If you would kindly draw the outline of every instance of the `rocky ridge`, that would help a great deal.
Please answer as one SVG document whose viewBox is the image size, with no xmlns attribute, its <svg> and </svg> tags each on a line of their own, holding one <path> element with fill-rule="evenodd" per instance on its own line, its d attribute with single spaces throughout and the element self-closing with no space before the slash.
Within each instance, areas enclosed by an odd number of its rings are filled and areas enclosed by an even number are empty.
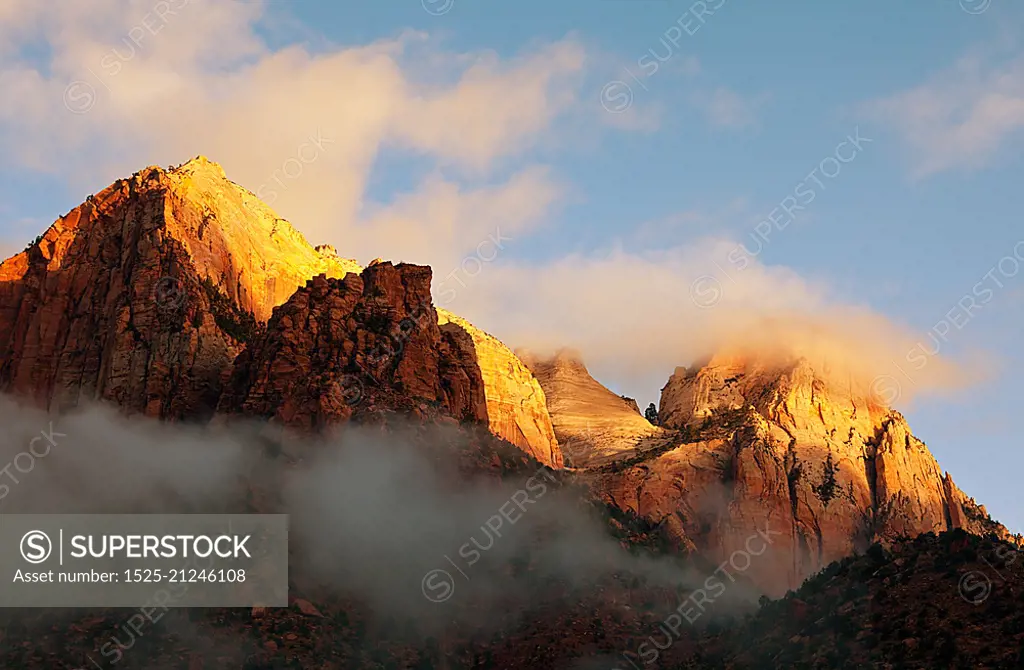
<svg viewBox="0 0 1024 670">
<path fill-rule="evenodd" d="M 482 376 L 473 359 L 466 357 L 453 332 L 441 332 L 430 298 L 431 271 L 428 267 L 380 263 L 339 280 L 317 275 L 274 312 L 265 333 L 239 356 L 218 410 L 222 413 L 266 418 L 305 433 L 348 420 L 360 412 L 395 411 L 416 417 L 449 415 L 459 421 L 485 421 L 487 417 Z"/>
<path fill-rule="evenodd" d="M 166 419 L 204 420 L 215 412 L 237 356 L 262 333 L 275 308 L 287 302 L 315 276 L 335 281 L 364 271 L 356 261 L 339 257 L 331 245 L 311 246 L 300 233 L 247 190 L 228 180 L 220 165 L 199 157 L 170 170 L 152 166 L 111 185 L 56 221 L 36 243 L 0 266 L 0 390 L 31 398 L 36 404 L 60 411 L 92 399 L 111 401 L 130 411 Z M 444 312 L 444 338 L 467 375 L 483 376 L 483 387 L 470 389 L 467 381 L 445 380 L 458 388 L 452 393 L 484 394 L 483 414 L 476 408 L 480 397 L 449 398 L 442 408 L 460 418 L 474 417 L 543 462 L 559 467 L 561 459 L 539 384 L 511 351 L 464 320 Z M 439 326 L 429 293 L 429 271 L 425 280 L 388 288 L 391 305 L 402 303 L 417 320 L 417 331 L 433 336 Z M 323 411 L 307 421 L 342 417 L 352 401 L 352 388 L 339 400 L 337 387 L 329 385 Z M 398 391 L 441 403 L 441 397 L 417 385 L 401 371 Z M 287 408 L 263 409 L 256 414 L 288 416 L 286 424 L 303 423 Z M 383 336 L 374 323 L 352 325 L 352 330 Z M 373 271 L 371 284 L 377 291 L 387 284 L 380 271 Z M 377 339 L 359 340 L 358 346 L 376 347 Z M 409 397 L 395 406 L 419 408 Z M 367 307 L 361 314 L 390 318 Z M 260 404 L 252 399 L 242 406 L 254 409 Z"/>
<path fill-rule="evenodd" d="M 958 489 L 899 413 L 811 368 L 804 359 L 776 365 L 757 359 L 746 361 L 731 356 L 715 358 L 702 367 L 677 370 L 663 390 L 660 412 L 664 426 L 681 431 L 680 446 L 661 450 L 590 473 L 595 491 L 620 508 L 628 509 L 661 525 L 679 546 L 722 561 L 744 548 L 747 539 L 761 527 L 778 534 L 771 550 L 750 565 L 749 576 L 770 594 L 781 595 L 830 563 L 865 549 L 874 542 L 961 528 L 973 533 L 1010 537 L 1005 528 L 989 519 L 986 511 Z"/>
<path fill-rule="evenodd" d="M 741 573 L 771 595 L 781 595 L 834 560 L 843 559 L 823 580 L 852 575 L 882 579 L 869 600 L 825 580 L 830 595 L 808 624 L 769 631 L 759 662 L 832 662 L 817 653 L 817 640 L 832 640 L 820 624 L 840 594 L 856 616 L 836 625 L 864 630 L 898 600 L 883 594 L 890 587 L 924 599 L 938 583 L 876 557 L 889 546 L 911 565 L 934 546 L 910 547 L 901 537 L 956 529 L 983 536 L 1010 537 L 940 467 L 900 414 L 856 386 L 825 374 L 802 360 L 781 362 L 722 355 L 691 369 L 678 368 L 663 391 L 660 428 L 645 421 L 634 405 L 598 384 L 575 356 L 523 363 L 501 342 L 430 302 L 430 268 L 377 261 L 365 270 L 325 246 L 314 248 L 247 191 L 228 182 L 219 167 L 201 158 L 174 169 L 149 168 L 104 190 L 59 220 L 30 248 L 0 265 L 0 386 L 58 411 L 94 397 L 164 419 L 201 420 L 214 414 L 261 417 L 304 432 L 351 420 L 387 422 L 394 413 L 425 421 L 477 423 L 515 445 L 523 465 L 563 465 L 558 440 L 591 443 L 598 456 L 558 475 L 590 486 L 586 504 L 602 500 L 634 549 L 637 537 L 668 538 L 678 553 L 694 552 L 715 566 L 746 552 L 750 562 Z M 576 587 L 557 594 L 538 619 L 526 618 L 512 637 L 503 633 L 465 651 L 470 658 L 499 650 L 496 667 L 556 667 L 549 660 L 628 648 L 621 636 L 649 630 L 659 622 L 645 607 L 656 598 L 635 586 L 615 583 L 588 602 Z M 356 640 L 350 625 L 324 622 L 327 639 L 303 632 L 305 620 L 288 610 L 254 624 L 237 611 L 212 614 L 204 630 L 223 630 L 227 618 L 254 652 L 284 663 L 284 655 L 310 652 L 309 662 L 340 662 L 335 637 L 352 644 L 344 662 L 363 663 L 378 643 Z M 22 623 L 13 621 L 3 635 L 10 667 L 55 667 L 66 645 L 60 635 L 39 646 L 31 639 L 10 651 Z M 897 623 L 882 634 L 882 658 L 912 658 L 922 636 L 904 636 Z M 816 592 L 811 589 L 760 619 L 762 627 L 781 612 L 800 625 Z M 1013 660 L 981 649 L 985 621 L 974 617 L 966 662 Z M 1005 613 L 1014 601 L 1003 596 L 987 621 L 1006 621 L 1005 638 L 1018 643 L 1015 619 Z M 497 471 L 517 460 L 481 449 L 471 461 L 475 472 L 488 460 Z M 749 667 L 742 636 L 720 656 L 736 667 Z M 750 557 L 751 537 L 771 538 L 771 550 Z M 675 608 L 681 593 L 658 593 L 658 603 Z M 925 605 L 917 605 L 914 624 L 923 628 L 930 620 Z M 320 607 L 345 622 L 354 609 Z M 973 557 L 955 564 L 985 570 Z M 145 652 L 129 662 L 146 668 Z M 102 636 L 120 620 L 100 625 Z"/>
<path fill-rule="evenodd" d="M 302 431 L 316 430 L 357 417 L 367 418 L 389 411 L 416 418 L 452 417 L 459 421 L 480 423 L 547 466 L 562 468 L 562 457 L 545 410 L 543 392 L 531 374 L 504 345 L 453 314 L 435 309 L 430 296 L 431 268 L 381 261 L 339 280 L 316 276 L 274 312 L 265 333 L 238 357 L 228 387 L 220 403 L 220 412 L 272 419 L 285 426 Z"/>
</svg>

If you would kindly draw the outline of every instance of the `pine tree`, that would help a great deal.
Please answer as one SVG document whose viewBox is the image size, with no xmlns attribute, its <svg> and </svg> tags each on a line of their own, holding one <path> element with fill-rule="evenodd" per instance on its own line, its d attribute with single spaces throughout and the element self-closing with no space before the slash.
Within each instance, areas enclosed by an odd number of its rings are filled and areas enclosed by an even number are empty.
<svg viewBox="0 0 1024 670">
<path fill-rule="evenodd" d="M 650 403 L 645 412 L 645 418 L 653 425 L 658 425 L 659 418 L 658 415 L 658 411 L 654 404 L 655 403 Z"/>
</svg>

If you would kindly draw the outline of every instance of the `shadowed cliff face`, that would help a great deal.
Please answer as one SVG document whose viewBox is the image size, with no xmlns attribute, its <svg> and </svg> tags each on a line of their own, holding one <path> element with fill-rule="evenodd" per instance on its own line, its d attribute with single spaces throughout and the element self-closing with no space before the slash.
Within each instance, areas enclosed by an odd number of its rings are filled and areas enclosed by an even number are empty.
<svg viewBox="0 0 1024 670">
<path fill-rule="evenodd" d="M 697 369 L 678 369 L 663 390 L 660 413 L 666 428 L 678 430 L 678 446 L 661 448 L 587 474 L 609 502 L 663 524 L 680 546 L 722 561 L 741 548 L 747 536 L 763 523 L 782 535 L 775 542 L 787 550 L 754 564 L 748 573 L 769 594 L 780 595 L 831 562 L 867 548 L 872 542 L 958 528 L 981 534 L 993 532 L 1008 538 L 1006 529 L 988 519 L 987 513 L 959 490 L 899 414 L 854 387 L 845 387 L 819 374 L 802 359 L 783 365 L 723 357 Z"/>
<path fill-rule="evenodd" d="M 54 223 L 37 244 L 0 265 L 0 387 L 50 409 L 65 410 L 92 398 L 113 402 L 129 412 L 174 420 L 205 421 L 219 408 L 226 414 L 259 417 L 306 432 L 353 419 L 388 423 L 395 413 L 423 421 L 479 423 L 547 466 L 562 467 L 561 439 L 583 479 L 603 501 L 659 527 L 680 547 L 719 562 L 746 548 L 754 534 L 771 531 L 776 550 L 750 565 L 746 574 L 769 593 L 780 594 L 823 566 L 877 541 L 951 528 L 1008 535 L 954 485 L 900 416 L 854 383 L 819 371 L 802 359 L 719 357 L 700 367 L 677 370 L 662 392 L 660 427 L 651 426 L 630 403 L 593 380 L 580 360 L 564 355 L 548 361 L 529 360 L 536 375 L 500 341 L 431 304 L 429 268 L 380 262 L 364 270 L 325 247 L 314 248 L 250 193 L 227 180 L 218 166 L 200 158 L 172 170 L 149 168 L 117 182 Z"/>
<path fill-rule="evenodd" d="M 431 272 L 429 267 L 381 262 L 339 280 L 316 277 L 275 311 L 265 334 L 239 357 L 219 410 L 224 413 L 270 418 L 292 429 L 315 430 L 354 418 L 385 421 L 393 411 L 423 419 L 445 417 L 486 424 L 494 434 L 503 437 L 548 466 L 561 467 L 562 459 L 546 413 L 543 409 L 543 392 L 525 367 L 505 347 L 458 317 L 445 312 L 440 321 L 430 297 Z"/>
<path fill-rule="evenodd" d="M 361 275 L 351 274 L 340 280 L 319 276 L 311 280 L 274 313 L 265 333 L 238 358 L 230 383 L 220 405 L 220 411 L 274 419 L 290 428 L 313 431 L 358 415 L 395 411 L 421 416 L 442 414 L 466 421 L 485 421 L 486 413 L 482 379 L 476 361 L 460 355 L 453 334 L 442 332 L 429 296 L 431 273 L 429 267 L 383 263 L 368 267 Z"/>
</svg>

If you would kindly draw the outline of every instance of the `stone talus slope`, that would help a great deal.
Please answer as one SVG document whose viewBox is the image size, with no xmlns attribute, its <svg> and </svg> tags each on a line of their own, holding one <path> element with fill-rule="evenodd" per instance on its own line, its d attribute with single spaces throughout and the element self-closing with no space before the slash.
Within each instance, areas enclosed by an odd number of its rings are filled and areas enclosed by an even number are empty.
<svg viewBox="0 0 1024 670">
<path fill-rule="evenodd" d="M 556 437 L 570 464 L 577 467 L 591 466 L 647 448 L 670 437 L 668 432 L 650 424 L 639 412 L 636 403 L 614 393 L 599 383 L 592 377 L 578 354 L 569 350 L 560 350 L 552 358 L 542 359 L 526 353 L 520 354 L 543 388 Z"/>
<path fill-rule="evenodd" d="M 818 374 L 802 359 L 781 365 L 723 357 L 697 369 L 678 369 L 663 391 L 660 413 L 668 427 L 680 430 L 685 444 L 640 462 L 595 473 L 597 488 L 613 503 L 661 523 L 679 545 L 724 561 L 760 528 L 769 527 L 776 535 L 772 551 L 754 561 L 747 573 L 770 594 L 781 594 L 829 563 L 880 541 L 961 527 L 973 533 L 1010 535 L 945 476 L 925 445 L 912 435 L 903 417 L 852 387 Z"/>
<path fill-rule="evenodd" d="M 544 389 L 523 361 L 498 339 L 480 330 L 465 320 L 441 308 L 436 309 L 442 330 L 461 330 L 470 337 L 457 340 L 468 345 L 464 350 L 466 356 L 476 361 L 483 377 L 486 399 L 488 424 L 492 433 L 516 445 L 541 462 L 556 467 L 563 467 L 563 456 L 552 422 Z"/>
</svg>

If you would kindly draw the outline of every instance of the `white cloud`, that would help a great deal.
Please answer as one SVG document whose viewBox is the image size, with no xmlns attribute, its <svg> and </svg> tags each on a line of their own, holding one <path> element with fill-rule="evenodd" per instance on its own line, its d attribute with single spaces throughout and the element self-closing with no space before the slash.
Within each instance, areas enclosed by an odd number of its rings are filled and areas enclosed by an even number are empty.
<svg viewBox="0 0 1024 670">
<path fill-rule="evenodd" d="M 956 168 L 977 169 L 985 166 L 997 159 L 1002 150 L 1019 145 L 1024 129 L 1024 57 L 998 64 L 973 56 L 964 58 L 919 86 L 867 104 L 865 109 L 881 123 L 890 126 L 900 134 L 910 149 L 916 176 L 921 177 Z"/>
<path fill-rule="evenodd" d="M 677 365 L 686 365 L 727 347 L 801 355 L 821 365 L 817 369 L 856 378 L 866 388 L 877 375 L 890 374 L 922 337 L 867 308 L 838 303 L 821 284 L 807 281 L 786 268 L 761 265 L 756 259 L 740 271 L 727 260 L 738 244 L 728 240 L 708 238 L 691 245 L 637 253 L 616 249 L 589 255 L 573 254 L 544 265 L 507 262 L 484 268 L 458 295 L 458 308 L 462 314 L 490 332 L 500 333 L 508 344 L 544 353 L 566 345 L 582 352 L 585 361 L 627 388 L 654 378 L 666 379 Z M 907 401 L 913 392 L 949 390 L 976 381 L 954 362 L 937 357 L 916 373 L 913 388 L 908 384 L 902 399 Z"/>
<path fill-rule="evenodd" d="M 94 191 L 147 165 L 172 165 L 201 154 L 221 163 L 231 179 L 264 196 L 273 188 L 272 206 L 304 231 L 313 243 L 331 242 L 342 252 L 362 259 L 395 254 L 422 263 L 447 263 L 479 242 L 481 228 L 497 217 L 512 231 L 538 225 L 562 189 L 550 171 L 530 163 L 528 153 L 554 133 L 555 124 L 580 110 L 579 91 L 588 55 L 572 37 L 546 44 L 504 61 L 488 50 L 468 53 L 444 51 L 426 34 L 408 32 L 370 44 L 311 53 L 299 45 L 271 51 L 255 30 L 263 15 L 264 3 L 239 3 L 232 0 L 173 0 L 124 3 L 119 0 L 100 0 L 87 6 L 68 0 L 47 5 L 20 1 L 0 14 L 0 33 L 21 46 L 48 45 L 51 58 L 41 65 L 11 53 L 0 62 L 0 134 L 13 159 L 28 167 L 65 177 L 78 192 Z M 367 182 L 381 149 L 392 147 L 420 157 L 461 177 L 459 182 L 433 175 L 392 203 L 367 202 Z M 301 171 L 295 178 L 282 178 L 282 166 L 317 135 L 322 138 L 318 152 L 306 148 Z"/>
<path fill-rule="evenodd" d="M 178 0 L 150 1 L 7 0 L 0 11 L 0 134 L 9 160 L 65 178 L 77 189 L 96 190 L 149 164 L 171 165 L 203 153 L 222 164 L 230 178 L 262 195 L 314 243 L 333 243 L 341 254 L 365 261 L 377 256 L 433 265 L 440 280 L 469 253 L 483 259 L 460 278 L 458 310 L 514 345 L 548 348 L 569 345 L 623 378 L 646 374 L 668 375 L 675 366 L 720 345 L 728 334 L 751 332 L 769 316 L 785 315 L 805 333 L 824 334 L 861 352 L 888 350 L 868 343 L 903 341 L 902 331 L 870 313 L 835 306 L 824 293 L 787 270 L 752 264 L 734 284 L 725 284 L 715 309 L 700 309 L 690 297 L 693 281 L 714 271 L 710 259 L 726 257 L 721 240 L 637 254 L 614 249 L 602 255 L 570 255 L 539 266 L 491 258 L 495 249 L 478 246 L 496 234 L 519 239 L 543 225 L 568 188 L 551 170 L 530 161 L 530 152 L 578 131 L 580 118 L 592 129 L 610 123 L 649 131 L 657 122 L 650 111 L 617 117 L 602 110 L 593 90 L 581 91 L 590 53 L 572 37 L 534 48 L 506 61 L 487 51 L 455 53 L 441 49 L 428 35 L 410 32 L 362 46 L 310 50 L 299 45 L 272 50 L 258 36 L 265 3 L 228 0 Z M 427 159 L 428 168 L 413 190 L 377 202 L 368 197 L 369 178 L 382 149 L 396 149 Z M 753 124 L 764 97 L 749 98 L 723 88 L 696 99 L 716 125 L 741 128 Z M 987 117 L 1013 126 L 1014 110 L 989 102 Z M 283 177 L 285 164 L 306 146 L 299 174 Z M 24 53 L 51 54 L 46 64 L 25 59 Z M 685 72 L 698 72 L 697 62 L 680 61 Z M 940 379 L 945 368 L 937 363 L 928 369 Z M 154 20 L 156 8 L 176 10 Z"/>
</svg>

